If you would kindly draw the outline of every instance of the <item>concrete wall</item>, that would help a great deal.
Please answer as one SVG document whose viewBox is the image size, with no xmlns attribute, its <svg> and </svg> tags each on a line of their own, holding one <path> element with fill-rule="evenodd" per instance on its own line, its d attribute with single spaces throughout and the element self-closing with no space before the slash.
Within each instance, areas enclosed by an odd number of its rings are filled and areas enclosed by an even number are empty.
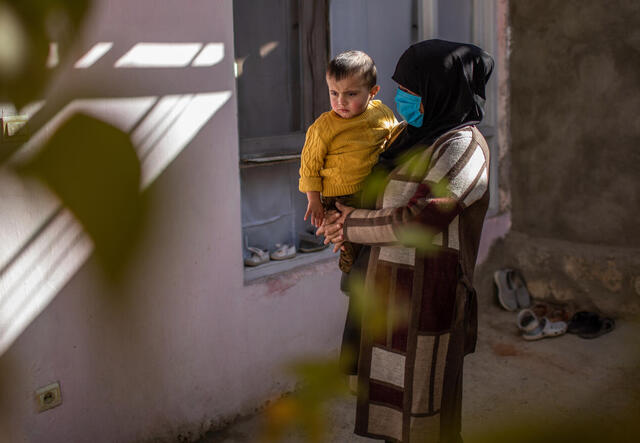
<svg viewBox="0 0 640 443">
<path fill-rule="evenodd" d="M 513 224 L 511 234 L 492 252 L 491 265 L 495 268 L 510 265 L 523 268 L 534 296 L 572 302 L 578 307 L 600 309 L 613 315 L 629 315 L 640 312 L 640 234 L 637 217 L 640 200 L 638 173 L 640 166 L 640 115 L 640 85 L 637 80 L 640 69 L 640 6 L 638 2 L 621 0 L 612 2 L 566 0 L 529 2 L 524 0 L 511 0 L 510 5 L 511 47 L 510 72 L 510 170 L 509 181 Z"/>
<path fill-rule="evenodd" d="M 346 306 L 344 297 L 338 290 L 338 268 L 332 260 L 248 285 L 243 284 L 236 102 L 234 96 L 219 109 L 148 190 L 151 220 L 122 285 L 112 286 L 103 280 L 99 266 L 91 258 L 70 280 L 51 303 L 0 358 L 0 440 L 14 442 L 119 442 L 191 439 L 211 427 L 257 407 L 292 387 L 292 380 L 280 370 L 291 357 L 307 353 L 329 354 L 338 348 Z M 52 87 L 45 110 L 50 111 L 76 94 L 85 97 L 131 97 L 213 91 L 234 91 L 232 1 L 194 0 L 186 8 L 182 2 L 147 0 L 99 0 L 77 52 L 78 57 L 98 41 L 114 41 L 114 48 L 92 68 L 81 72 L 68 67 Z M 224 60 L 209 68 L 189 68 L 115 70 L 112 63 L 137 42 L 195 42 L 224 42 Z M 34 390 L 53 381 L 61 382 L 63 405 L 42 413 L 35 412 Z"/>
</svg>

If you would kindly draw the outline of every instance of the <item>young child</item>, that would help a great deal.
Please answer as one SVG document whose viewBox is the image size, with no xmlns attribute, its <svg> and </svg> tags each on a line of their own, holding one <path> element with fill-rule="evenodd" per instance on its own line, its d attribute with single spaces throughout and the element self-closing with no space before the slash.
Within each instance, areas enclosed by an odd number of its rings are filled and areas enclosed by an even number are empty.
<svg viewBox="0 0 640 443">
<path fill-rule="evenodd" d="M 308 128 L 301 158 L 299 190 L 307 195 L 308 204 L 304 219 L 310 218 L 313 225 L 319 228 L 324 218 L 325 211 L 334 208 L 336 200 L 353 207 L 353 195 L 360 189 L 397 122 L 392 111 L 379 100 L 372 100 L 378 91 L 376 68 L 372 59 L 362 51 L 349 50 L 340 54 L 329 62 L 326 72 L 326 79 L 330 96 L 331 110 L 324 113 Z M 354 258 L 353 245 L 345 243 L 340 259 L 340 270 L 348 273 Z"/>
</svg>

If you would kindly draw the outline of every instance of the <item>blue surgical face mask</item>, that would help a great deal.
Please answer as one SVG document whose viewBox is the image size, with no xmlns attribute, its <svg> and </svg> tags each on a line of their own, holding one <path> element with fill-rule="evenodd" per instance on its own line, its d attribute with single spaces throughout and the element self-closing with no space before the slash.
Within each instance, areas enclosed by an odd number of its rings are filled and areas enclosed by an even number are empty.
<svg viewBox="0 0 640 443">
<path fill-rule="evenodd" d="M 420 113 L 421 97 L 410 94 L 398 88 L 395 98 L 398 113 L 406 120 L 408 124 L 417 127 L 421 127 L 423 122 L 423 113 Z"/>
</svg>

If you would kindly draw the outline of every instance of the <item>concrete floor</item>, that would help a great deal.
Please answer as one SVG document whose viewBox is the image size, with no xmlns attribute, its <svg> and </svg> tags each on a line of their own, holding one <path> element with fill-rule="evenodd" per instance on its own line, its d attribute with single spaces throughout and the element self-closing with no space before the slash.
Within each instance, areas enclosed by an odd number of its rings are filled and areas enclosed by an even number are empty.
<svg viewBox="0 0 640 443">
<path fill-rule="evenodd" d="M 611 428 L 623 427 L 632 411 L 640 411 L 640 323 L 618 320 L 615 331 L 593 340 L 586 340 L 570 334 L 529 343 L 519 337 L 515 324 L 515 315 L 488 304 L 481 307 L 479 342 L 476 353 L 467 357 L 465 364 L 463 407 L 463 434 L 466 443 L 476 441 L 495 441 L 491 438 L 479 436 L 509 427 L 524 425 L 539 429 L 550 423 L 568 423 L 578 417 L 593 425 L 602 425 Z M 327 441 L 343 443 L 370 442 L 374 440 L 353 435 L 355 397 L 335 400 L 330 409 Z M 206 435 L 199 443 L 259 442 L 263 416 L 259 414 L 240 420 L 226 428 Z M 283 441 L 289 443 L 306 441 L 300 433 L 290 432 Z"/>
</svg>

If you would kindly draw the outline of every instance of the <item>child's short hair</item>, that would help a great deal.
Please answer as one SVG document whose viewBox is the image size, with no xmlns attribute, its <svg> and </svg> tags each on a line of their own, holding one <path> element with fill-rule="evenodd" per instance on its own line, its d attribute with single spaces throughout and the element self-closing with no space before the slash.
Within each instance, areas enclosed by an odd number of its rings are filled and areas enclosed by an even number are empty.
<svg viewBox="0 0 640 443">
<path fill-rule="evenodd" d="M 361 75 L 370 89 L 377 84 L 377 71 L 374 63 L 371 57 L 362 51 L 354 50 L 349 50 L 339 54 L 330 61 L 327 67 L 326 74 L 336 80 L 340 80 L 353 75 Z"/>
</svg>

